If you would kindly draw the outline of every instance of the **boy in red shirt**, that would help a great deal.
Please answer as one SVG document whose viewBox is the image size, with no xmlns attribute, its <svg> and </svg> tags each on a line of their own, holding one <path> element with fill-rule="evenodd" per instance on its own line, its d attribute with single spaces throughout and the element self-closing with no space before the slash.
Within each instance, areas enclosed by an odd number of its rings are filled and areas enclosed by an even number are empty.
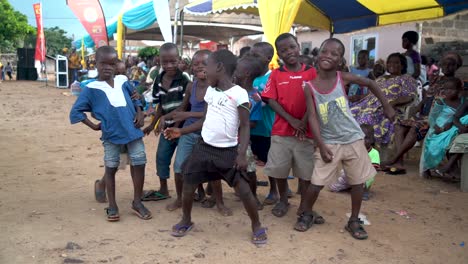
<svg viewBox="0 0 468 264">
<path fill-rule="evenodd" d="M 299 178 L 300 190 L 306 190 L 310 182 L 314 164 L 312 159 L 315 148 L 312 135 L 306 124 L 307 117 L 306 114 L 307 107 L 303 87 L 303 83 L 314 79 L 317 74 L 314 68 L 300 63 L 300 52 L 299 45 L 296 38 L 287 32 L 277 37 L 275 45 L 279 57 L 285 64 L 272 72 L 265 88 L 262 94 L 262 97 L 276 113 L 275 119 L 272 130 L 271 145 L 268 155 L 267 163 L 264 169 L 265 174 L 276 179 L 280 196 L 280 200 L 272 210 L 273 215 L 280 217 L 284 216 L 288 212 L 289 206 L 287 193 L 288 191 L 287 178 L 291 169 L 295 177 Z M 301 192 L 301 204 L 298 210 L 298 214 L 302 213 L 303 197 Z"/>
</svg>

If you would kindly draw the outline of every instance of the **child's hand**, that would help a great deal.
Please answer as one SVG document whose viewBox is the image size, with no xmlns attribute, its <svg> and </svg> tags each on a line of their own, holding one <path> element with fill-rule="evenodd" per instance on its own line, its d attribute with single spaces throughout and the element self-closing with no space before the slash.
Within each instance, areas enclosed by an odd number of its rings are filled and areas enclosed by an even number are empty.
<svg viewBox="0 0 468 264">
<path fill-rule="evenodd" d="M 323 161 L 327 163 L 330 163 L 333 159 L 334 158 L 333 153 L 326 145 L 322 145 L 324 146 L 319 147 L 320 153 Z"/>
<path fill-rule="evenodd" d="M 434 132 L 436 135 L 441 133 L 444 132 L 444 129 L 436 125 L 435 124 L 434 131 Z"/>
<path fill-rule="evenodd" d="M 295 130 L 295 132 L 294 136 L 296 136 L 300 141 L 304 141 L 306 138 L 305 133 L 302 132 L 298 130 Z"/>
<path fill-rule="evenodd" d="M 238 154 L 236 158 L 236 162 L 235 167 L 236 169 L 242 171 L 246 171 L 247 167 L 247 159 L 245 154 L 243 155 Z"/>
<path fill-rule="evenodd" d="M 395 120 L 395 116 L 396 114 L 394 108 L 389 105 L 388 106 L 384 106 L 383 111 L 384 109 L 384 114 L 389 120 L 393 122 Z"/>
<path fill-rule="evenodd" d="M 175 112 L 173 115 L 173 121 L 177 123 L 177 122 L 181 122 L 189 118 L 188 112 Z"/>
<path fill-rule="evenodd" d="M 132 100 L 139 100 L 141 99 L 141 95 L 135 90 L 133 90 L 131 97 Z"/>
<path fill-rule="evenodd" d="M 306 124 L 302 121 L 298 119 L 293 118 L 289 123 L 294 129 L 300 132 L 305 134 L 306 132 Z"/>
<path fill-rule="evenodd" d="M 154 132 L 156 136 L 163 132 L 164 130 L 165 122 L 165 118 L 163 117 L 162 116 L 159 120 L 159 122 L 155 130 L 154 131 Z"/>
<path fill-rule="evenodd" d="M 148 135 L 153 131 L 154 127 L 155 126 L 150 125 L 148 126 L 147 127 L 143 129 L 143 133 L 146 135 Z"/>
<path fill-rule="evenodd" d="M 134 124 L 136 128 L 140 128 L 144 126 L 144 113 L 140 111 L 141 112 L 137 112 L 136 117 L 134 121 Z"/>
<path fill-rule="evenodd" d="M 171 127 L 164 130 L 164 136 L 167 140 L 171 140 L 176 139 L 181 137 L 181 132 L 180 128 L 175 127 Z"/>
<path fill-rule="evenodd" d="M 102 130 L 101 129 L 101 123 L 97 123 L 99 124 L 94 124 L 94 127 L 92 129 L 96 131 Z"/>
</svg>

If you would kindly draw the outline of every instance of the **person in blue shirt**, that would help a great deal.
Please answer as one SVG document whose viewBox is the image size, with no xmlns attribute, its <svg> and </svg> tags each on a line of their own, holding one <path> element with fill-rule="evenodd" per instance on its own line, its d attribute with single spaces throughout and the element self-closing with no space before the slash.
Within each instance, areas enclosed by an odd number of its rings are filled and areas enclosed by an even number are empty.
<svg viewBox="0 0 468 264">
<path fill-rule="evenodd" d="M 142 219 L 146 220 L 152 217 L 151 213 L 141 202 L 145 173 L 146 155 L 142 138 L 144 134 L 140 129 L 143 125 L 144 117 L 139 100 L 132 100 L 133 86 L 127 82 L 127 78 L 121 75 L 114 77 L 117 60 L 117 54 L 114 48 L 107 46 L 102 46 L 96 52 L 96 59 L 99 75 L 96 81 L 90 83 L 83 89 L 70 112 L 70 120 L 72 124 L 81 122 L 96 131 L 102 130 L 101 139 L 104 147 L 105 177 L 105 182 L 109 205 L 106 209 L 108 221 L 116 221 L 120 220 L 118 207 L 115 198 L 115 175 L 119 165 L 121 147 L 125 146 L 128 150 L 128 154 L 131 161 L 131 171 L 134 187 L 134 199 L 132 203 L 132 210 Z M 100 123 L 96 124 L 89 120 L 85 112 L 91 112 Z"/>
<path fill-rule="evenodd" d="M 253 86 L 253 81 L 263 73 L 263 63 L 256 57 L 250 54 L 246 54 L 238 62 L 234 75 L 234 79 L 236 84 L 244 88 L 247 92 L 249 97 L 250 111 L 250 126 L 251 130 L 256 127 L 257 123 L 262 120 L 262 101 L 259 92 Z M 247 175 L 250 179 L 249 184 L 252 192 L 256 200 L 258 210 L 262 210 L 263 206 L 257 197 L 257 184 L 256 165 L 253 152 L 252 152 L 250 144 L 247 150 L 247 158 L 248 162 L 247 171 Z"/>
</svg>

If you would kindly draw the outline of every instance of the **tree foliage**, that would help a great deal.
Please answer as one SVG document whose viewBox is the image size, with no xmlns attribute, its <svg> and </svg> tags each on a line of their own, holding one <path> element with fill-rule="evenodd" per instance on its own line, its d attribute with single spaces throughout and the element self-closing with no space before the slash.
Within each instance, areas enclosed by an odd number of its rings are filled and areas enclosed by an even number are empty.
<svg viewBox="0 0 468 264">
<path fill-rule="evenodd" d="M 72 45 L 72 39 L 68 37 L 66 31 L 58 27 L 54 27 L 50 28 L 44 28 L 44 32 L 46 44 L 47 55 L 54 56 L 58 54 L 62 54 L 62 49 L 65 48 L 70 49 Z M 25 39 L 24 46 L 30 48 L 35 48 L 36 42 L 36 29 L 34 29 L 33 32 L 28 35 Z"/>
<path fill-rule="evenodd" d="M 0 30 L 0 52 L 14 52 L 19 43 L 21 43 L 27 35 L 31 33 L 35 29 L 28 24 L 27 17 L 23 14 L 13 9 L 13 8 L 7 0 L 0 0 L 0 19 L 1 23 Z"/>
<path fill-rule="evenodd" d="M 159 52 L 157 48 L 153 47 L 144 47 L 138 51 L 138 56 L 142 58 L 147 59 L 155 56 L 159 54 Z"/>
</svg>

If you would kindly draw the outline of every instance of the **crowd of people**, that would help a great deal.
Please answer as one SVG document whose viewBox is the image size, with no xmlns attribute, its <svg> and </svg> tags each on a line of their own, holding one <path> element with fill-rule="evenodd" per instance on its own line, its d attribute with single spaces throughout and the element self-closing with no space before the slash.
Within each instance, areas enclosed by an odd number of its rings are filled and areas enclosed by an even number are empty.
<svg viewBox="0 0 468 264">
<path fill-rule="evenodd" d="M 173 168 L 177 198 L 166 207 L 169 212 L 182 208 L 183 218 L 172 227 L 172 236 L 183 237 L 194 227 L 191 216 L 193 202 L 198 201 L 206 208 L 216 207 L 223 216 L 231 215 L 233 211 L 224 204 L 221 180 L 225 180 L 242 202 L 251 221 L 253 244 L 267 243 L 267 228 L 262 225 L 258 214 L 265 206 L 272 205 L 271 213 L 277 217 L 284 217 L 289 211 L 289 199 L 293 194 L 287 182 L 290 177 L 298 178 L 298 193 L 301 198 L 294 229 L 303 232 L 326 221 L 314 207 L 321 190 L 327 185 L 331 191 L 351 190 L 352 212 L 345 229 L 356 239 L 366 239 L 368 235 L 359 217 L 362 200 L 371 199 L 370 190 L 378 170 L 393 174 L 406 173 L 403 157 L 418 141 L 424 141 L 421 161 L 423 174 L 428 177 L 434 172 L 442 176 L 455 177 L 459 156 L 446 154 L 451 142 L 459 134 L 468 132 L 468 105 L 461 80 L 455 77 L 455 72 L 464 63 L 458 54 L 447 52 L 439 62 L 440 72 L 434 62 L 429 66 L 413 48 L 419 37 L 416 32 L 406 32 L 401 39 L 406 53 L 391 53 L 385 62 L 379 61 L 369 68 L 369 51 L 358 52 L 357 66 L 345 67 L 345 47 L 339 39 L 331 38 L 324 41 L 314 57 L 301 56 L 297 39 L 289 33 L 281 34 L 274 43 L 281 67 L 270 71 L 269 64 L 274 54 L 274 47 L 266 42 L 257 43 L 237 56 L 227 50 L 215 51 L 199 50 L 189 59 L 180 57 L 177 45 L 164 43 L 150 65 L 130 57 L 124 62 L 118 60 L 114 48 L 105 46 L 96 51 L 97 80 L 87 82 L 69 114 L 72 123 L 82 122 L 92 129 L 102 131 L 105 167 L 104 178 L 95 181 L 95 197 L 98 202 L 109 202 L 106 212 L 107 221 L 118 221 L 120 217 L 115 197 L 115 175 L 121 162 L 121 153 L 127 153 L 134 186 L 132 209 L 139 218 L 147 220 L 153 216 L 141 201 L 156 201 L 171 198 L 168 183 L 171 173 L 171 161 L 175 155 Z M 156 157 L 156 173 L 160 182 L 159 189 L 143 191 L 147 158 L 142 137 L 154 133 L 159 136 Z M 381 162 L 378 149 L 388 148 L 394 143 L 393 156 Z M 269 192 L 263 202 L 257 194 L 257 187 L 269 185 Z M 257 180 L 257 166 L 263 166 L 268 182 Z M 91 112 L 97 123 L 88 118 L 85 112 Z M 145 128 L 145 118 L 151 120 Z"/>
</svg>

